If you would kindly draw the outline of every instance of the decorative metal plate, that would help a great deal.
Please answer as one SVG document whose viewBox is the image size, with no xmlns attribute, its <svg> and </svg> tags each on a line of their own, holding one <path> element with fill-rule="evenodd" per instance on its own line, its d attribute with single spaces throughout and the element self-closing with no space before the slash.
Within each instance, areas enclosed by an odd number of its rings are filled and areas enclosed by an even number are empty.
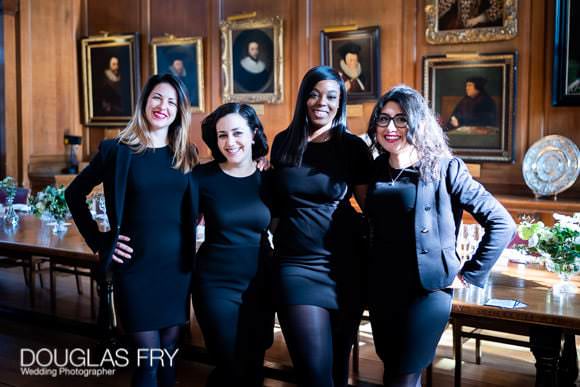
<svg viewBox="0 0 580 387">
<path fill-rule="evenodd" d="M 572 186 L 578 177 L 580 169 L 580 151 L 575 143 L 568 138 L 558 135 L 550 135 L 539 140 L 529 148 L 525 155 L 522 168 L 525 182 L 530 189 L 537 195 L 542 196 L 556 195 Z"/>
</svg>

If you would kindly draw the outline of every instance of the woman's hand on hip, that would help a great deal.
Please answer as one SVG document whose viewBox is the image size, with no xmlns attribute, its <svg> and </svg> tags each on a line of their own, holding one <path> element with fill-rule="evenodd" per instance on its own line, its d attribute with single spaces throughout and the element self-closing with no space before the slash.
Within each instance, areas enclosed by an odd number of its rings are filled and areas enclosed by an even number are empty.
<svg viewBox="0 0 580 387">
<path fill-rule="evenodd" d="M 127 260 L 132 258 L 131 254 L 133 253 L 133 249 L 128 245 L 124 243 L 130 241 L 130 237 L 123 235 L 119 235 L 112 257 L 112 260 L 118 263 L 123 263 Z"/>
</svg>

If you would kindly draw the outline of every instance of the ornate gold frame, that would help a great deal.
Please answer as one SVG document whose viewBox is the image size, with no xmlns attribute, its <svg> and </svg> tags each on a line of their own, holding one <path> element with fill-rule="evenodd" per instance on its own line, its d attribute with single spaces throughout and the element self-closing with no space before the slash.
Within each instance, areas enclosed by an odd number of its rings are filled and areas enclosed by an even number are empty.
<svg viewBox="0 0 580 387">
<path fill-rule="evenodd" d="M 439 0 L 425 0 L 426 29 L 425 34 L 427 42 L 433 44 L 450 44 L 461 43 L 484 42 L 514 39 L 517 34 L 517 26 L 518 20 L 517 16 L 518 0 L 504 0 L 504 7 L 503 11 L 504 24 L 500 27 L 487 27 L 455 30 L 443 31 L 439 31 L 438 24 L 438 6 Z"/>
<path fill-rule="evenodd" d="M 281 103 L 283 100 L 284 89 L 283 84 L 283 65 L 284 61 L 283 40 L 283 19 L 277 16 L 271 18 L 243 20 L 235 21 L 225 21 L 220 24 L 222 47 L 223 96 L 222 96 L 223 102 L 271 103 Z M 273 60 L 274 90 L 272 93 L 234 93 L 234 86 L 233 63 L 233 50 L 232 31 L 238 30 L 263 29 L 266 28 L 273 28 L 273 38 L 274 56 Z"/>
<path fill-rule="evenodd" d="M 138 37 L 137 33 L 118 35 L 110 35 L 106 34 L 96 36 L 92 36 L 81 39 L 81 60 L 83 91 L 83 107 L 84 119 L 83 123 L 87 126 L 107 126 L 112 127 L 125 126 L 132 119 L 132 114 L 128 116 L 95 116 L 94 109 L 92 75 L 91 52 L 91 48 L 128 46 L 129 50 L 130 81 L 131 87 L 130 93 L 131 97 L 131 112 L 133 113 L 137 98 L 137 92 L 139 88 L 139 64 Z"/>
<path fill-rule="evenodd" d="M 151 60 L 152 70 L 154 74 L 158 74 L 158 65 L 157 50 L 158 46 L 186 46 L 191 45 L 195 46 L 197 67 L 197 71 L 198 105 L 191 105 L 191 112 L 205 112 L 205 98 L 204 75 L 204 62 L 203 37 L 184 37 L 178 38 L 170 34 L 169 36 L 153 38 L 151 42 Z"/>
</svg>

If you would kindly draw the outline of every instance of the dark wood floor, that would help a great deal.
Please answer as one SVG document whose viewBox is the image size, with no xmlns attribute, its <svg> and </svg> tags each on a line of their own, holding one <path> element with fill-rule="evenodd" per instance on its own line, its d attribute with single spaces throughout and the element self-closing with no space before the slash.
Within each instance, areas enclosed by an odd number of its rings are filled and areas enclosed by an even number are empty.
<svg viewBox="0 0 580 387">
<path fill-rule="evenodd" d="M 92 321 L 90 315 L 88 281 L 83 279 L 84 295 L 77 295 L 73 276 L 62 274 L 57 276 L 57 306 L 56 315 L 51 315 L 49 304 L 48 275 L 44 272 L 45 288 L 41 289 L 37 286 L 36 308 L 29 308 L 21 268 L 0 269 L 0 386 L 20 386 L 24 387 L 41 386 L 130 386 L 131 369 L 118 367 L 114 376 L 89 377 L 69 376 L 52 377 L 48 376 L 22 376 L 19 367 L 19 357 L 21 348 L 56 348 L 61 350 L 75 348 L 94 349 L 97 341 L 91 334 Z M 535 373 L 534 360 L 528 349 L 495 343 L 483 342 L 483 363 L 477 366 L 474 361 L 474 346 L 472 342 L 464 344 L 463 386 L 511 386 L 516 387 L 533 386 Z M 383 367 L 374 352 L 369 324 L 362 323 L 360 337 L 360 370 L 358 375 L 351 374 L 351 385 L 372 386 L 380 384 Z M 264 385 L 278 387 L 295 385 L 286 381 L 290 374 L 277 371 L 290 369 L 291 365 L 281 332 L 276 328 L 276 339 L 272 348 L 268 351 L 266 361 L 269 377 Z M 448 328 L 440 342 L 434 364 L 434 386 L 453 386 L 454 362 L 452 358 L 451 332 Z M 204 362 L 192 360 L 191 351 L 185 349 L 177 363 L 178 375 L 178 385 L 189 386 L 203 386 L 212 367 Z M 199 347 L 204 344 L 194 320 L 190 336 L 185 340 Z M 74 320 L 82 324 L 70 324 Z"/>
</svg>

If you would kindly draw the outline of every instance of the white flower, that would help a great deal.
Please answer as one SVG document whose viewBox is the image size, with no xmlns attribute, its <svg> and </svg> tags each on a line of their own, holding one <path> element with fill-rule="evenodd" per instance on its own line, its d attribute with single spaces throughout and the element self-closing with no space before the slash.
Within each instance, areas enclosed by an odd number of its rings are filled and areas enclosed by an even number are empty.
<svg viewBox="0 0 580 387">
<path fill-rule="evenodd" d="M 528 241 L 528 246 L 534 248 L 532 247 L 536 247 L 539 241 L 539 235 L 538 233 L 534 233 L 530 239 Z"/>
<path fill-rule="evenodd" d="M 554 213 L 553 216 L 558 222 L 560 225 L 566 228 L 575 232 L 580 232 L 580 213 L 576 213 L 572 216 L 568 216 L 556 213 Z"/>
</svg>

